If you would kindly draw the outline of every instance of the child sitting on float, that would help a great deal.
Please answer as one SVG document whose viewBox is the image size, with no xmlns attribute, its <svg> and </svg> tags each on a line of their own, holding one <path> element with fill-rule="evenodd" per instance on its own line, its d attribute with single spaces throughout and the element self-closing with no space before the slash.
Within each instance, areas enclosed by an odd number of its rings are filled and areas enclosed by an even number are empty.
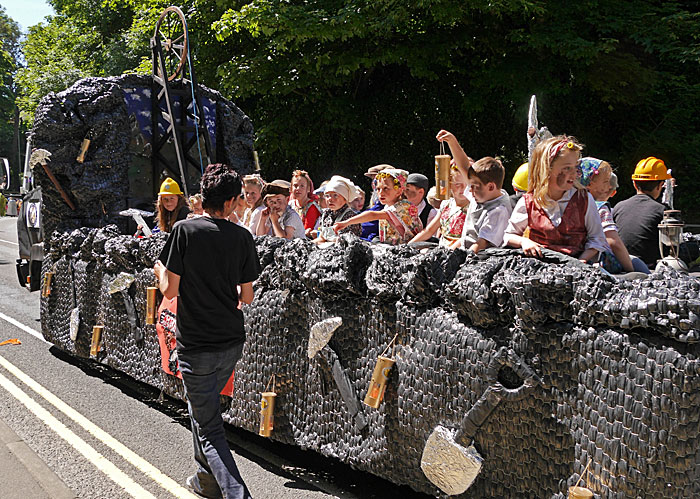
<svg viewBox="0 0 700 499">
<path fill-rule="evenodd" d="M 365 203 L 365 194 L 364 190 L 359 187 L 360 186 L 355 185 L 357 192 L 357 197 L 348 203 L 355 213 L 359 213 L 363 211 Z"/>
<path fill-rule="evenodd" d="M 450 199 L 442 201 L 439 207 L 439 215 L 433 218 L 426 228 L 413 238 L 410 242 L 413 243 L 427 240 L 436 234 L 437 230 L 440 229 L 439 245 L 453 248 L 458 246 L 461 238 L 466 214 L 469 206 L 469 201 L 465 195 L 465 191 L 467 187 L 467 183 L 463 174 L 454 166 L 451 171 L 451 177 L 450 181 L 451 195 Z"/>
<path fill-rule="evenodd" d="M 467 195 L 469 206 L 466 216 L 461 239 L 461 247 L 475 253 L 489 247 L 500 247 L 503 243 L 503 235 L 512 211 L 512 206 L 508 193 L 502 189 L 505 174 L 505 170 L 500 160 L 492 157 L 483 157 L 468 167 L 468 180 L 469 188 Z"/>
<path fill-rule="evenodd" d="M 403 170 L 387 168 L 378 173 L 375 178 L 376 182 L 376 192 L 380 202 L 384 205 L 384 209 L 380 211 L 366 211 L 347 220 L 335 223 L 334 229 L 337 234 L 349 225 L 358 224 L 375 220 L 379 220 L 379 241 L 394 245 L 408 242 L 423 229 L 416 207 L 404 198 L 404 194 L 408 173 Z"/>
<path fill-rule="evenodd" d="M 177 221 L 185 220 L 189 212 L 187 201 L 177 182 L 168 176 L 161 184 L 156 205 L 156 227 L 154 227 L 153 232 L 171 232 L 174 225 Z"/>
<path fill-rule="evenodd" d="M 518 202 L 512 214 L 505 232 L 505 242 L 509 247 L 522 248 L 525 255 L 541 257 L 543 247 L 572 256 L 583 262 L 596 261 L 599 252 L 604 252 L 607 246 L 594 198 L 577 182 L 580 175 L 578 166 L 582 147 L 575 138 L 563 135 L 541 141 L 534 150 L 530 164 L 528 191 Z M 529 238 L 523 237 L 524 230 L 529 227 Z"/>
<path fill-rule="evenodd" d="M 298 238 L 305 238 L 305 231 L 300 217 L 292 208 L 289 204 L 290 183 L 283 180 L 275 180 L 266 185 L 263 194 L 264 203 L 266 207 L 262 211 L 256 229 L 255 235 L 270 235 L 287 239 Z"/>
<path fill-rule="evenodd" d="M 356 199 L 358 192 L 358 188 L 347 178 L 340 176 L 333 176 L 324 187 L 324 197 L 326 202 L 327 208 L 323 209 L 320 219 L 318 230 L 318 236 L 314 241 L 315 243 L 332 242 L 337 240 L 337 236 L 333 228 L 335 224 L 352 218 L 356 213 L 348 203 L 348 199 Z M 361 233 L 361 229 L 360 225 L 354 224 L 340 230 L 339 234 L 346 233 L 352 233 L 359 237 Z"/>
<path fill-rule="evenodd" d="M 243 177 L 243 192 L 247 208 L 243 215 L 242 223 L 250 231 L 254 233 L 258 223 L 262 211 L 265 207 L 263 203 L 262 191 L 265 185 L 265 183 L 259 174 L 252 174 Z"/>
<path fill-rule="evenodd" d="M 611 165 L 605 161 L 590 157 L 584 157 L 580 163 L 581 177 L 579 181 L 595 199 L 608 248 L 601 256 L 601 266 L 607 271 L 611 273 L 631 272 L 635 271 L 650 274 L 649 269 L 643 261 L 636 257 L 631 257 L 626 247 L 619 236 L 610 205 L 607 201 L 614 193 L 617 188 L 610 185 L 613 173 Z"/>
<path fill-rule="evenodd" d="M 235 200 L 234 208 L 228 218 L 229 221 L 238 225 L 242 227 L 247 228 L 244 223 L 243 219 L 248 207 L 245 200 L 245 196 L 242 191 Z"/>
<path fill-rule="evenodd" d="M 191 211 L 188 215 L 188 219 L 195 216 L 199 216 L 203 215 L 202 199 L 202 195 L 200 193 L 196 193 L 189 197 L 189 206 Z"/>
<path fill-rule="evenodd" d="M 295 170 L 292 174 L 289 204 L 300 217 L 302 220 L 307 237 L 316 228 L 317 222 L 321 212 L 318 202 L 319 198 L 314 192 L 314 188 L 313 183 L 308 173 L 303 170 Z"/>
</svg>

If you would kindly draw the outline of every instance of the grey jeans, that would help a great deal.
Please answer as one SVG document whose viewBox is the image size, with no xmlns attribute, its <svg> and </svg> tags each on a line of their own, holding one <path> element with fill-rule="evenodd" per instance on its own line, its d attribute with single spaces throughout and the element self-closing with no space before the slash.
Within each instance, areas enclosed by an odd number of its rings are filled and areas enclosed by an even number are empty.
<svg viewBox="0 0 700 499">
<path fill-rule="evenodd" d="M 194 458 L 198 465 L 198 470 L 195 476 L 195 485 L 208 497 L 218 497 L 242 499 L 249 498 L 250 494 L 239 472 L 226 439 L 223 420 L 220 411 L 219 394 L 226 384 L 237 362 L 241 357 L 243 348 L 242 344 L 222 351 L 193 353 L 180 353 L 178 357 L 184 383 L 192 429 L 194 452 Z"/>
</svg>

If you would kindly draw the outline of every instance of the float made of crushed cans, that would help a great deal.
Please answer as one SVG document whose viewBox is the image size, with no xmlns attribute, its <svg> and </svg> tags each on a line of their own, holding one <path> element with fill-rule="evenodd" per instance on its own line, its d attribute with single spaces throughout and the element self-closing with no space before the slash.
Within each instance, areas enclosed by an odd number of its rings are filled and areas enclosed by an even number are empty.
<svg viewBox="0 0 700 499">
<path fill-rule="evenodd" d="M 344 234 L 337 244 L 321 249 L 303 239 L 255 238 L 263 272 L 255 284 L 255 300 L 244 308 L 247 338 L 223 419 L 233 425 L 340 460 L 352 466 L 434 496 L 493 497 L 566 497 L 571 486 L 584 485 L 601 497 L 699 497 L 700 481 L 700 281 L 667 268 L 641 281 L 622 281 L 563 255 L 545 251 L 542 259 L 527 258 L 518 250 L 488 249 L 477 255 L 437 248 L 422 252 L 410 246 L 374 245 Z M 69 353 L 105 364 L 178 398 L 184 395 L 180 379 L 163 371 L 155 322 L 148 315 L 147 289 L 156 285 L 152 268 L 166 239 L 163 234 L 141 239 L 126 234 L 117 212 L 127 208 L 128 189 L 119 187 L 135 153 L 124 94 L 140 80 L 131 77 L 106 83 L 93 80 L 42 101 L 33 132 L 34 144 L 51 152 L 53 172 L 66 183 L 68 194 L 76 199 L 76 215 L 38 172 L 45 198 L 44 219 L 49 229 L 42 272 L 47 288 L 41 295 L 42 332 L 47 340 Z M 236 160 L 235 136 L 227 137 L 221 127 L 216 136 L 233 151 L 227 160 L 244 172 L 252 167 L 252 147 Z M 107 120 L 120 126 L 96 126 L 84 162 L 75 167 L 86 129 L 77 116 L 97 124 Z M 229 119 L 246 120 L 239 110 L 212 91 L 210 99 Z M 101 178 L 108 160 L 109 193 L 79 188 Z M 103 326 L 97 338 L 92 334 L 95 325 Z"/>
</svg>

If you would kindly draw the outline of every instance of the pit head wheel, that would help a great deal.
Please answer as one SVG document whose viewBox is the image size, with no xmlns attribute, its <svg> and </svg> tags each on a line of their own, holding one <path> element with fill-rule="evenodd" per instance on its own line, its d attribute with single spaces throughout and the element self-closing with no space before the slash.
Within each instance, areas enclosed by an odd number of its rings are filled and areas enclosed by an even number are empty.
<svg viewBox="0 0 700 499">
<path fill-rule="evenodd" d="M 184 66 L 187 60 L 188 48 L 188 38 L 186 21 L 183 13 L 179 7 L 174 6 L 170 6 L 163 11 L 156 24 L 154 36 L 155 43 L 159 44 L 161 49 L 166 75 L 161 74 L 160 66 L 158 66 L 158 72 L 161 77 L 167 78 L 167 81 L 171 81 L 181 75 Z"/>
</svg>

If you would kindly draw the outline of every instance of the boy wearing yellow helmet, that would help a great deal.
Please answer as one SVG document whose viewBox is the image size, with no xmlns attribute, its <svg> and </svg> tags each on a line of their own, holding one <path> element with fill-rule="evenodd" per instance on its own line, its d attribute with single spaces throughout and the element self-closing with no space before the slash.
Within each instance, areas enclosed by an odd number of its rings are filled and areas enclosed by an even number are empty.
<svg viewBox="0 0 700 499">
<path fill-rule="evenodd" d="M 663 161 L 654 157 L 649 157 L 638 162 L 631 178 L 636 191 L 636 195 L 617 204 L 613 210 L 613 219 L 618 228 L 620 238 L 628 250 L 630 255 L 637 256 L 649 266 L 655 265 L 657 260 L 661 258 L 659 251 L 658 234 L 658 224 L 662 221 L 664 209 L 669 209 L 657 201 L 661 194 L 665 181 L 671 177 Z"/>
</svg>

